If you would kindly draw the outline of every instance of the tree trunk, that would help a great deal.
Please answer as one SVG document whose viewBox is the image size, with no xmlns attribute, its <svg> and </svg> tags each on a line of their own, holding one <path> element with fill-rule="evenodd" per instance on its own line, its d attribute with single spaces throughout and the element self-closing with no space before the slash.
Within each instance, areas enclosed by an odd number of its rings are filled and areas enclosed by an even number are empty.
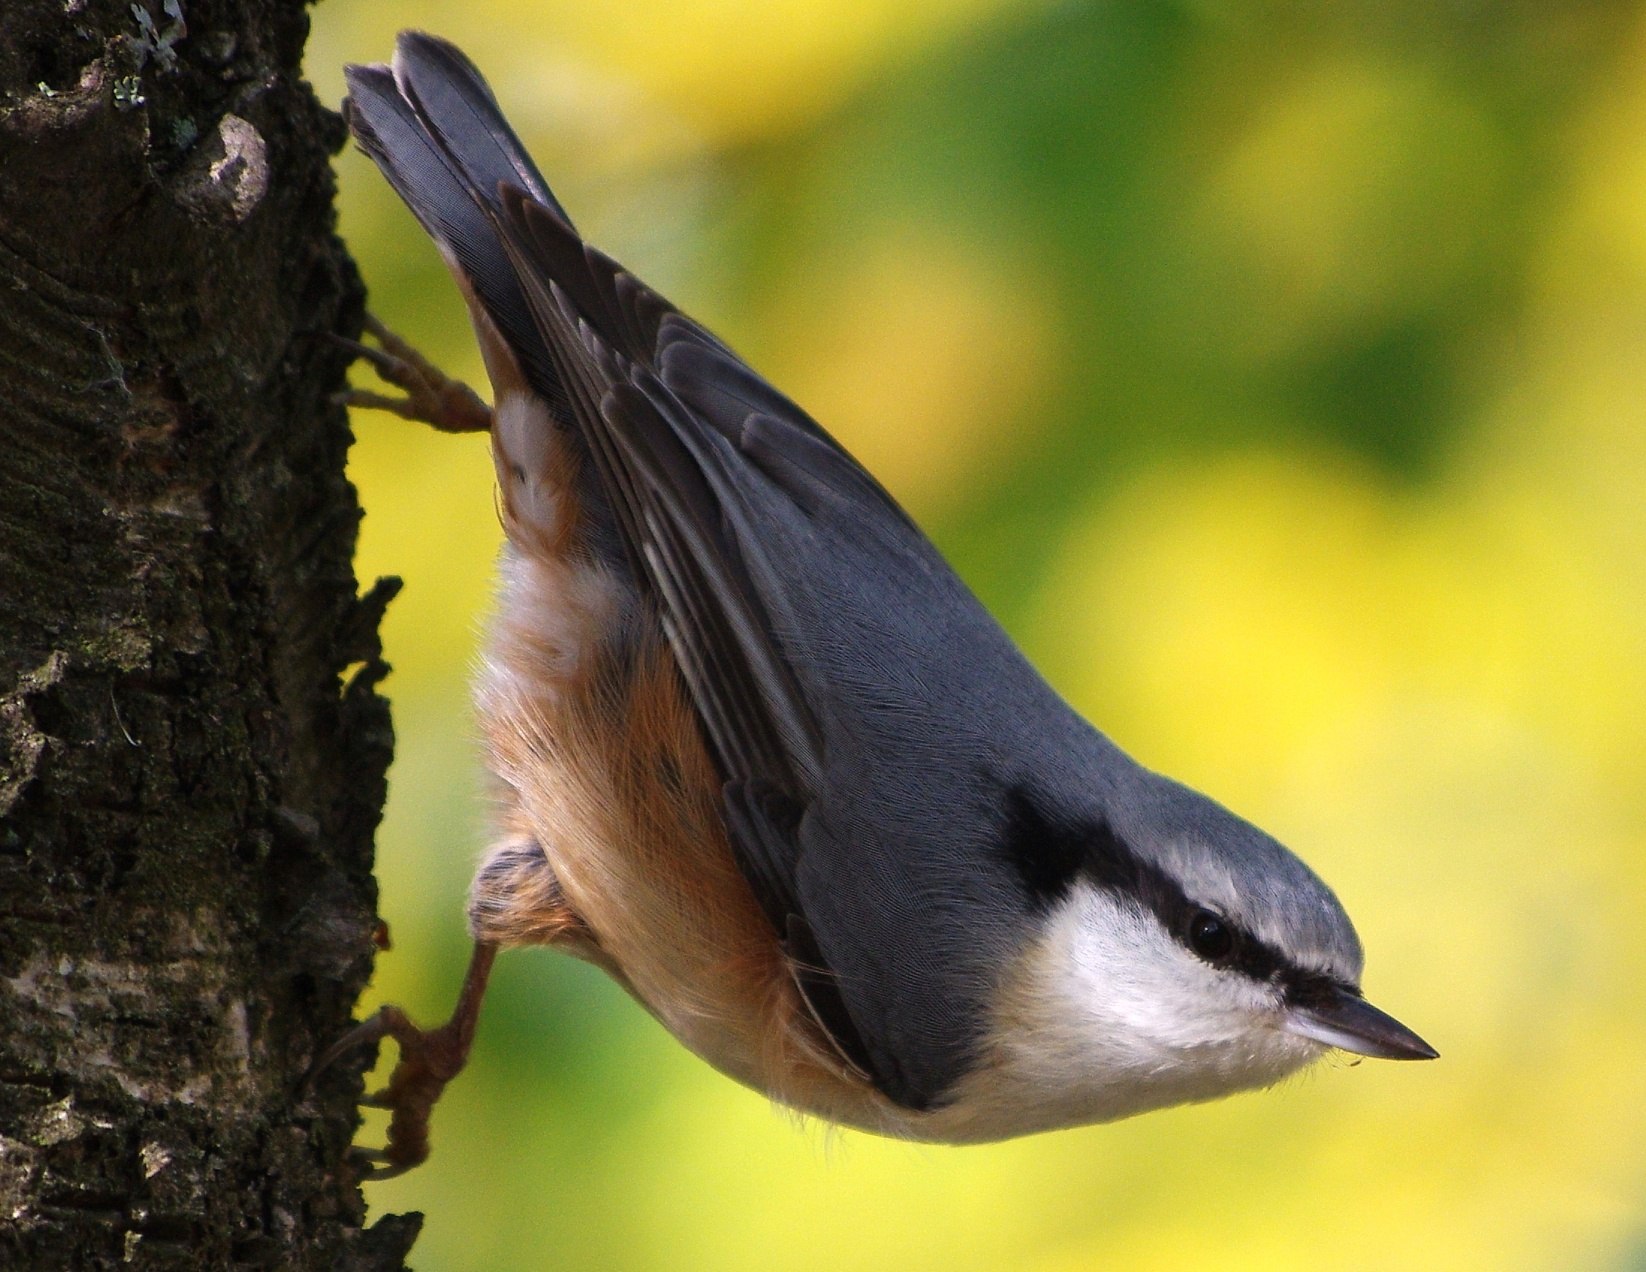
<svg viewBox="0 0 1646 1272">
<path fill-rule="evenodd" d="M 376 626 L 394 581 L 357 600 L 350 559 L 360 512 L 342 469 L 350 436 L 335 394 L 349 357 L 325 333 L 358 329 L 362 290 L 334 231 L 328 159 L 344 135 L 298 75 L 307 19 L 299 0 L 182 0 L 33 0 L 0 0 L 0 1267 L 398 1269 L 417 1228 L 415 1215 L 363 1228 L 363 1202 L 346 1163 L 357 1089 L 342 1071 L 306 1096 L 302 1080 L 315 1052 L 343 1031 L 372 964 L 375 892 L 369 866 L 392 745 Z"/>
</svg>

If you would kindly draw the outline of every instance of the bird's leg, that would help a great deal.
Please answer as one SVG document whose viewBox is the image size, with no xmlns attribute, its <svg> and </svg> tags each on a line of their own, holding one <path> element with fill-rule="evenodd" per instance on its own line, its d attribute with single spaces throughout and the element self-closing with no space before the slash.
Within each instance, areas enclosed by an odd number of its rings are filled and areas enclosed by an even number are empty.
<svg viewBox="0 0 1646 1272">
<path fill-rule="evenodd" d="M 386 1087 L 362 1100 L 363 1104 L 392 1111 L 385 1146 L 381 1151 L 357 1150 L 357 1155 L 377 1164 L 362 1178 L 383 1179 L 394 1177 L 424 1162 L 429 1154 L 429 1117 L 445 1086 L 464 1066 L 472 1044 L 481 1004 L 498 945 L 477 940 L 455 1009 L 446 1023 L 432 1030 L 418 1029 L 398 1007 L 386 1006 L 333 1044 L 312 1067 L 310 1080 L 348 1053 L 390 1037 L 399 1045 L 400 1057 Z"/>
<path fill-rule="evenodd" d="M 338 341 L 370 364 L 381 379 L 406 392 L 400 398 L 362 389 L 349 389 L 338 396 L 346 405 L 389 411 L 409 420 L 427 423 L 440 430 L 450 432 L 486 431 L 491 428 L 492 411 L 468 385 L 444 374 L 413 347 L 368 313 L 365 318 L 365 328 L 378 342 L 376 346 L 338 337 Z"/>
</svg>

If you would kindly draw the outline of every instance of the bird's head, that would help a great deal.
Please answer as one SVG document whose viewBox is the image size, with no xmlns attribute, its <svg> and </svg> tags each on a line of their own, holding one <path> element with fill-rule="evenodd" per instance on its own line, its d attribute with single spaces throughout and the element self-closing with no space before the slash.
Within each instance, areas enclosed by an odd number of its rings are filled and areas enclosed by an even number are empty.
<svg viewBox="0 0 1646 1272">
<path fill-rule="evenodd" d="M 1304 863 L 1275 840 L 1206 797 L 1167 779 L 1139 769 L 1123 788 L 1106 791 L 1099 807 L 1065 807 L 1041 794 L 1017 811 L 1024 852 L 1039 842 L 1035 931 L 1002 986 L 979 1083 L 1001 1080 L 1018 1091 L 1039 1093 L 1037 1118 L 1047 1126 L 1101 1120 L 1274 1083 L 1332 1048 L 1389 1059 L 1433 1058 L 1437 1053 L 1414 1033 L 1361 997 L 1362 950 L 1354 928 L 1334 894 Z"/>
</svg>

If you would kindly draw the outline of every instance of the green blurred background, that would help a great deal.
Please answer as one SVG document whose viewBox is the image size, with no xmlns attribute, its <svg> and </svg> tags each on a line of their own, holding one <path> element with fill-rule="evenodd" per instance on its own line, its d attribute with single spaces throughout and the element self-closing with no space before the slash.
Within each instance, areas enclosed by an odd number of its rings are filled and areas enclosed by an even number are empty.
<svg viewBox="0 0 1646 1272">
<path fill-rule="evenodd" d="M 718 331 L 816 414 L 903 499 L 1058 687 L 1140 760 L 1201 787 L 1289 842 L 1338 889 L 1366 941 L 1368 993 L 1440 1047 L 1434 1065 L 1328 1062 L 1277 1091 L 994 1147 L 929 1149 L 804 1126 L 696 1062 L 599 974 L 542 950 L 503 959 L 470 1070 L 439 1107 L 432 1163 L 368 1194 L 379 1211 L 425 1210 L 421 1269 L 747 1269 L 1646 1268 L 1646 83 L 1646 5 L 1561 0 L 1031 3 L 1024 0 L 623 0 L 622 4 L 328 0 L 315 11 L 308 72 L 327 101 L 342 95 L 341 63 L 385 58 L 401 25 L 447 34 L 477 59 L 585 232 Z M 464 960 L 463 893 L 487 823 L 466 696 L 499 536 L 485 444 L 363 414 L 351 469 L 366 505 L 359 574 L 406 576 L 385 626 L 399 744 L 379 851 L 383 909 L 396 938 L 373 991 L 432 1023 L 449 1009 Z M 432 250 L 366 160 L 340 158 L 344 230 L 382 316 L 455 372 L 482 380 L 460 305 Z"/>
</svg>

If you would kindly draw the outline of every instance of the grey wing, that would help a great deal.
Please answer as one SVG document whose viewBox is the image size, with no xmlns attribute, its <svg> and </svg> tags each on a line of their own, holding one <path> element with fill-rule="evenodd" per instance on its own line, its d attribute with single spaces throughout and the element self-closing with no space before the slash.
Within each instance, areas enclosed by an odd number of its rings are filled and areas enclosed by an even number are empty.
<svg viewBox="0 0 1646 1272">
<path fill-rule="evenodd" d="M 987 843 L 924 842 L 926 813 L 949 797 L 897 776 L 898 755 L 881 764 L 868 753 L 884 731 L 871 718 L 876 685 L 839 683 L 867 664 L 829 661 L 876 592 L 828 560 L 812 528 L 827 524 L 836 544 L 860 539 L 878 545 L 888 569 L 964 591 L 899 507 L 823 430 L 708 333 L 579 237 L 501 117 L 483 81 L 462 56 L 434 38 L 410 33 L 400 39 L 394 68 L 351 68 L 351 124 L 396 188 L 469 274 L 472 286 L 533 380 L 580 435 L 630 562 L 652 601 L 722 777 L 726 823 L 737 862 L 790 956 L 805 997 L 839 1050 L 892 1098 L 916 1108 L 937 1102 L 959 1074 L 976 1029 L 986 963 L 972 916 L 991 908 L 971 903 L 997 885 Z M 842 630 L 819 620 L 819 593 L 841 585 Z M 967 818 L 982 827 L 991 807 L 986 789 Z M 920 687 L 891 695 L 897 713 Z"/>
<path fill-rule="evenodd" d="M 650 593 L 725 783 L 722 808 L 737 860 L 792 961 L 799 986 L 819 1022 L 846 1059 L 879 1082 L 885 1076 L 846 993 L 822 955 L 800 894 L 798 832 L 826 763 L 821 725 L 775 634 L 767 599 L 782 567 L 748 546 L 758 540 L 758 518 L 747 497 L 752 481 L 800 501 L 824 497 L 830 479 L 903 519 L 891 499 L 816 427 L 704 331 L 580 239 L 563 219 L 519 190 L 504 191 L 504 241 L 568 402 L 611 500 L 623 538 Z"/>
<path fill-rule="evenodd" d="M 557 213 L 516 188 L 502 190 L 504 245 L 638 571 L 652 598 L 725 783 L 724 808 L 733 851 L 790 957 L 806 999 L 840 1051 L 894 1100 L 917 1109 L 940 1103 L 974 1059 L 988 1000 L 1007 950 L 1021 937 L 1025 891 L 1004 846 L 1004 738 L 1020 708 L 1040 705 L 1012 691 L 1043 684 L 887 493 L 811 420 L 701 328 L 583 241 Z"/>
</svg>

